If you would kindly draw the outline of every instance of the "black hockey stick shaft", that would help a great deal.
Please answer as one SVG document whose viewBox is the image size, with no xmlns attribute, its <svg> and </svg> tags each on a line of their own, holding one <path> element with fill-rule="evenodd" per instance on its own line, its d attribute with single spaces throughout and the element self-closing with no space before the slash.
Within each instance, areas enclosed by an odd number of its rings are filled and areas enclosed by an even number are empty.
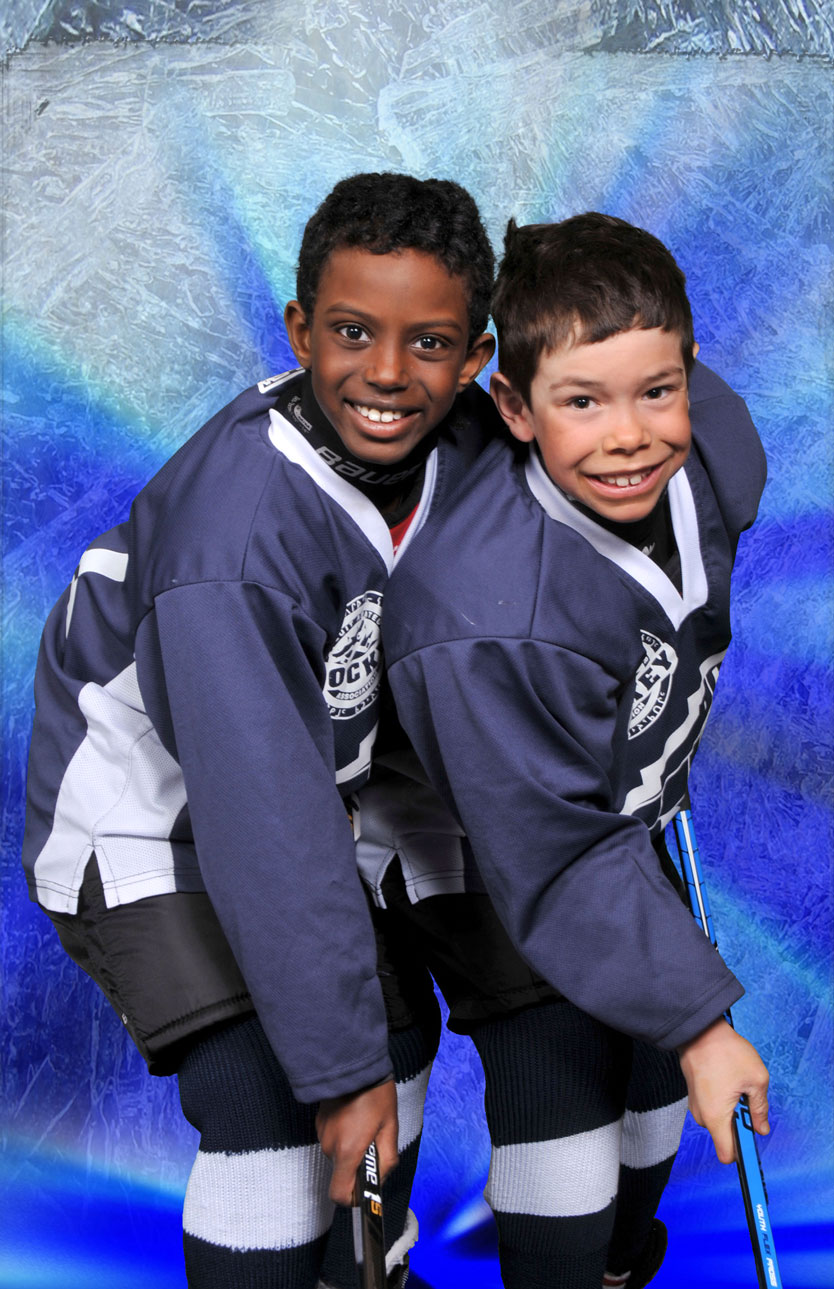
<svg viewBox="0 0 834 1289">
<path fill-rule="evenodd" d="M 386 1289 L 385 1249 L 381 1192 L 378 1157 L 375 1143 L 371 1142 L 366 1151 L 357 1174 L 354 1195 L 353 1220 L 354 1248 L 360 1275 L 361 1289 Z"/>
<path fill-rule="evenodd" d="M 767 1194 L 747 1097 L 743 1096 L 735 1109 L 733 1121 L 733 1132 L 738 1173 L 760 1289 L 783 1289 L 777 1261 L 769 1212 Z M 690 810 L 687 802 L 686 808 L 680 810 L 673 821 L 678 855 L 691 910 L 696 921 L 715 947 L 717 944 Z M 732 1025 L 732 1016 L 727 1011 L 726 1019 Z"/>
</svg>

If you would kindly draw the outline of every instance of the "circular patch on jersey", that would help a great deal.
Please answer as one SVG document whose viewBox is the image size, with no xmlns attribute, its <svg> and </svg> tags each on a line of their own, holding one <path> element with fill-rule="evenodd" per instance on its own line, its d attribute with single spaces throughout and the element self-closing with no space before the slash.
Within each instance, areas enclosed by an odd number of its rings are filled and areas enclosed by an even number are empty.
<svg viewBox="0 0 834 1289">
<path fill-rule="evenodd" d="M 382 593 L 369 591 L 348 602 L 340 631 L 326 660 L 327 675 L 323 691 L 331 718 L 338 720 L 350 719 L 369 706 L 377 695 L 382 673 L 380 639 L 381 625 Z"/>
<path fill-rule="evenodd" d="M 640 630 L 645 653 L 635 677 L 635 692 L 629 721 L 628 740 L 636 738 L 656 721 L 665 707 L 671 690 L 672 678 L 678 662 L 677 654 L 672 646 L 661 641 L 651 633 Z"/>
</svg>

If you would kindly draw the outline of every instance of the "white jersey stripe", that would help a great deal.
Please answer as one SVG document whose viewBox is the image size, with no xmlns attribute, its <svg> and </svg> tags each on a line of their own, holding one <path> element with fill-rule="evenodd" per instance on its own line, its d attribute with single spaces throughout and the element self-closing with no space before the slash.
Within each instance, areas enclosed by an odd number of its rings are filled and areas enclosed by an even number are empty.
<svg viewBox="0 0 834 1289">
<path fill-rule="evenodd" d="M 548 1217 L 571 1217 L 602 1211 L 614 1198 L 617 1193 L 621 1120 L 600 1128 L 562 1138 L 502 1146 L 493 1149 L 485 1196 L 493 1211 Z"/>
<path fill-rule="evenodd" d="M 185 805 L 185 790 L 180 767 L 164 748 L 145 711 L 137 680 L 134 662 L 103 687 L 91 682 L 83 687 L 77 700 L 87 723 L 87 733 L 68 765 L 58 794 L 52 831 L 34 865 L 39 900 L 47 909 L 75 913 L 82 875 L 92 851 L 96 851 L 108 906 L 177 889 L 172 850 L 169 839 L 174 822 Z"/>
<path fill-rule="evenodd" d="M 72 581 L 68 599 L 65 632 L 68 636 L 74 607 L 79 576 L 88 573 L 96 573 L 118 582 L 125 582 L 128 563 L 128 554 L 95 547 L 84 552 Z"/>
<path fill-rule="evenodd" d="M 372 756 L 372 750 L 376 737 L 378 726 L 378 721 L 369 733 L 361 740 L 357 754 L 353 761 L 341 768 L 336 770 L 335 781 L 337 785 L 348 783 L 354 778 L 365 772 L 370 767 Z"/>
<path fill-rule="evenodd" d="M 639 1169 L 651 1167 L 668 1159 L 677 1151 L 689 1101 L 685 1098 L 655 1110 L 642 1112 L 626 1111 L 623 1123 L 623 1134 L 621 1146 L 621 1162 L 628 1167 Z"/>
<path fill-rule="evenodd" d="M 645 812 L 651 804 L 661 803 L 665 787 L 686 759 L 691 761 L 697 749 L 697 742 L 693 742 L 692 733 L 700 721 L 702 729 L 708 713 L 719 669 L 726 653 L 725 649 L 701 661 L 700 667 L 700 683 L 698 689 L 687 697 L 687 714 L 682 724 L 672 731 L 665 743 L 661 754 L 655 761 L 641 769 L 641 782 L 627 793 L 619 813 L 626 815 L 635 815 L 641 810 Z M 680 806 L 680 800 L 667 804 L 665 811 L 658 811 L 659 822 L 665 827 Z"/>
</svg>

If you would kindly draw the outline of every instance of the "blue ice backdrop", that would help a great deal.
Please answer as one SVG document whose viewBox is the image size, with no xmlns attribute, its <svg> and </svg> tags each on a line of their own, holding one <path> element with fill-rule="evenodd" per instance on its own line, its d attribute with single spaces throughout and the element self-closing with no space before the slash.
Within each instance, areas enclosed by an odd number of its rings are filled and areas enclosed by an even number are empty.
<svg viewBox="0 0 834 1289">
<path fill-rule="evenodd" d="M 292 364 L 281 322 L 304 220 L 337 179 L 359 170 L 400 169 L 458 179 L 476 195 L 497 248 L 508 216 L 543 221 L 595 207 L 645 226 L 670 244 L 688 276 L 702 358 L 745 395 L 769 452 L 770 476 L 758 525 L 742 542 L 736 576 L 735 635 L 695 773 L 693 800 L 721 946 L 749 991 L 735 1017 L 772 1068 L 773 1134 L 762 1147 L 785 1283 L 797 1289 L 834 1285 L 834 1162 L 831 1137 L 832 559 L 832 10 L 825 0 L 577 0 L 495 0 L 308 0 L 133 0 L 13 0 L 1 17 L 3 122 L 4 740 L 3 958 L 6 1018 L 4 1043 L 1 1286 L 22 1289 L 182 1287 L 179 1208 L 196 1138 L 180 1116 L 173 1080 L 151 1080 L 105 1001 L 61 952 L 47 919 L 28 903 L 18 863 L 32 678 L 41 623 L 91 537 L 124 518 L 133 494 L 187 436 L 243 386 Z M 493 1236 L 481 1195 L 488 1159 L 478 1066 L 468 1041 L 446 1036 L 431 1086 L 415 1204 L 422 1226 L 414 1283 L 441 1289 L 499 1286 Z M 752 1286 L 752 1263 L 733 1171 L 717 1165 L 705 1136 L 690 1123 L 663 1207 L 673 1239 L 658 1285 Z"/>
</svg>

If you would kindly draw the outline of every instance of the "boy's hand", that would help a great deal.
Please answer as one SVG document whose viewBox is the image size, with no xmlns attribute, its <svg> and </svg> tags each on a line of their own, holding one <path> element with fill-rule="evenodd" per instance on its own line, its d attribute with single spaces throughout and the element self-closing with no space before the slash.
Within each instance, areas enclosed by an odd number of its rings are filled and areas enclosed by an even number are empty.
<svg viewBox="0 0 834 1289">
<path fill-rule="evenodd" d="M 742 1094 L 747 1094 L 754 1129 L 761 1134 L 769 1133 L 767 1091 L 769 1079 L 767 1070 L 756 1051 L 749 1042 L 736 1033 L 725 1020 L 719 1019 L 692 1041 L 679 1048 L 681 1067 L 687 1084 L 690 1110 L 697 1123 L 706 1128 L 712 1137 L 718 1159 L 723 1163 L 731 1163 L 736 1158 L 731 1124 L 735 1107 Z"/>
<path fill-rule="evenodd" d="M 397 1145 L 398 1135 L 397 1104 L 394 1080 L 389 1081 L 358 1093 L 324 1100 L 320 1104 L 316 1119 L 316 1126 L 321 1148 L 333 1163 L 333 1174 L 329 1192 L 331 1199 L 338 1204 L 351 1205 L 357 1172 L 367 1146 L 375 1139 L 382 1181 L 398 1161 Z"/>
</svg>

